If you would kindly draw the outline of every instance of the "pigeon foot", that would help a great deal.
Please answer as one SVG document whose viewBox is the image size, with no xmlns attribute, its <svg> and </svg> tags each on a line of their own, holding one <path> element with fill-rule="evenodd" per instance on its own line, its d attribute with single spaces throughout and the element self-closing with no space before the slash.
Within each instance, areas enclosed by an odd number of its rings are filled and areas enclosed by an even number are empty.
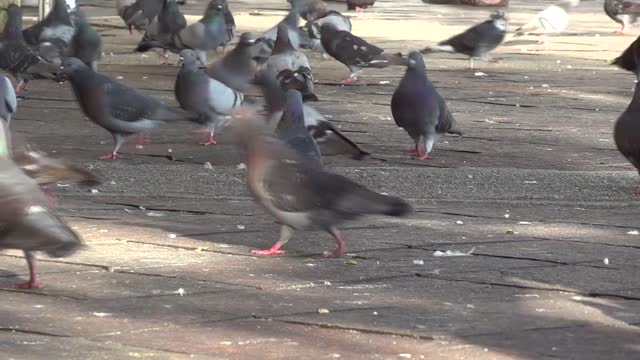
<svg viewBox="0 0 640 360">
<path fill-rule="evenodd" d="M 110 160 L 122 159 L 123 157 L 123 156 L 115 152 L 100 156 L 99 159 L 112 159 Z"/>
<path fill-rule="evenodd" d="M 284 255 L 285 253 L 285 251 L 272 248 L 271 249 L 265 250 L 251 250 L 251 254 L 258 255 L 268 256 L 277 255 Z"/>
<path fill-rule="evenodd" d="M 336 248 L 336 249 L 329 251 L 324 251 L 322 255 L 325 258 L 334 258 L 341 257 L 343 253 L 342 249 Z"/>
<path fill-rule="evenodd" d="M 431 154 L 429 153 L 427 153 L 423 155 L 418 158 L 418 160 L 431 160 L 432 158 Z"/>
<path fill-rule="evenodd" d="M 411 156 L 416 156 L 420 155 L 420 153 L 418 149 L 416 148 L 409 150 L 404 153 Z"/>
<path fill-rule="evenodd" d="M 340 83 L 345 84 L 351 84 L 357 81 L 357 79 L 352 77 L 347 77 L 349 78 L 342 79 L 340 82 Z"/>
<path fill-rule="evenodd" d="M 30 279 L 29 281 L 21 283 L 16 284 L 15 287 L 18 289 L 31 289 L 35 288 L 36 289 L 40 289 L 44 287 L 44 285 L 36 280 L 37 279 Z"/>
<path fill-rule="evenodd" d="M 27 87 L 26 83 L 22 82 L 21 82 L 16 86 L 15 91 L 17 94 L 26 92 L 27 89 L 25 88 Z"/>
<path fill-rule="evenodd" d="M 212 135 L 209 135 L 209 137 L 207 141 L 203 143 L 201 143 L 201 145 L 206 146 L 212 145 L 216 145 L 217 143 Z"/>
</svg>

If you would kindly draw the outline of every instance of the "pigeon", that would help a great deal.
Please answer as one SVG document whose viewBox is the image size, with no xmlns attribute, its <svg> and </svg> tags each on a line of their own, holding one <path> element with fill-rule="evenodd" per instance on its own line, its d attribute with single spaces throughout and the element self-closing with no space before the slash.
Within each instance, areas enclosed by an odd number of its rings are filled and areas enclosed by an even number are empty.
<svg viewBox="0 0 640 360">
<path fill-rule="evenodd" d="M 48 42 L 52 43 L 61 49 L 65 49 L 73 37 L 75 30 L 71 22 L 67 8 L 67 4 L 65 0 L 54 0 L 53 7 L 46 17 L 41 21 L 23 30 L 23 35 L 26 42 L 31 45 L 37 45 L 44 42 Z"/>
<path fill-rule="evenodd" d="M 324 16 L 328 12 L 326 5 L 323 0 L 287 0 L 291 5 L 292 7 L 296 7 L 299 11 L 300 16 L 308 22 L 312 22 Z"/>
<path fill-rule="evenodd" d="M 145 36 L 140 42 L 135 50 L 138 52 L 145 52 L 153 48 L 159 48 L 171 51 L 177 53 L 184 49 L 191 49 L 196 52 L 198 59 L 202 65 L 207 66 L 207 52 L 215 49 L 225 44 L 226 32 L 226 27 L 223 12 L 223 6 L 219 4 L 225 0 L 211 0 L 208 5 L 203 16 L 199 21 L 188 26 L 177 33 L 172 35 L 168 38 L 164 37 L 155 38 L 152 36 Z"/>
<path fill-rule="evenodd" d="M 350 10 L 354 10 L 359 13 L 363 12 L 366 8 L 373 6 L 375 2 L 375 0 L 346 0 L 347 4 L 347 9 Z"/>
<path fill-rule="evenodd" d="M 621 29 L 617 32 L 624 33 L 627 26 L 635 24 L 640 16 L 640 1 L 636 0 L 604 0 L 604 11 L 614 21 L 621 24 Z"/>
<path fill-rule="evenodd" d="M 352 24 L 348 17 L 336 11 L 331 10 L 326 12 L 323 16 L 312 21 L 308 21 L 302 28 L 308 35 L 312 46 L 309 48 L 321 54 L 325 58 L 329 57 L 322 46 L 320 30 L 322 25 L 329 23 L 333 25 L 336 29 L 351 32 L 352 28 Z"/>
<path fill-rule="evenodd" d="M 0 75 L 0 118 L 2 124 L 9 126 L 13 115 L 17 110 L 17 100 L 15 91 L 11 82 L 7 77 Z"/>
<path fill-rule="evenodd" d="M 379 194 L 343 176 L 327 172 L 289 146 L 274 138 L 259 135 L 259 126 L 252 119 L 236 118 L 231 122 L 238 135 L 238 145 L 247 153 L 247 178 L 248 188 L 256 200 L 261 205 L 282 224 L 280 239 L 269 250 L 253 250 L 252 253 L 258 255 L 274 255 L 285 254 L 280 248 L 292 237 L 294 230 L 319 229 L 329 232 L 335 239 L 337 246 L 334 250 L 323 252 L 324 257 L 339 257 L 345 252 L 345 242 L 337 227 L 342 222 L 355 219 L 363 215 L 376 214 L 399 217 L 409 215 L 414 209 L 404 200 L 396 197 Z"/>
<path fill-rule="evenodd" d="M 229 7 L 227 0 L 223 0 L 222 7 L 223 5 L 223 14 L 225 22 L 226 34 L 224 43 L 223 48 L 223 53 L 226 53 L 226 48 L 230 42 L 234 39 L 236 28 L 235 20 L 233 15 Z"/>
<path fill-rule="evenodd" d="M 304 157 L 310 165 L 322 166 L 320 150 L 317 143 L 307 130 L 305 122 L 303 105 L 301 93 L 295 90 L 288 90 L 285 95 L 285 106 L 282 116 L 277 125 L 275 131 L 275 136 L 284 143 Z"/>
<path fill-rule="evenodd" d="M 350 139 L 343 134 L 327 120 L 315 109 L 307 104 L 303 104 L 304 122 L 307 130 L 317 142 L 324 142 L 332 133 L 336 136 L 352 150 L 354 160 L 360 160 L 370 155 L 369 153 L 363 150 Z M 265 99 L 268 112 L 267 124 L 272 126 L 277 125 L 282 117 L 286 102 L 286 96 L 278 81 L 272 74 L 265 71 L 261 71 L 256 75 L 258 85 L 260 85 Z"/>
<path fill-rule="evenodd" d="M 93 71 L 81 61 L 75 58 L 67 58 L 63 64 L 63 73 L 68 77 L 81 108 L 85 115 L 92 121 L 111 133 L 115 144 L 113 152 L 101 157 L 101 159 L 116 159 L 122 157 L 118 152 L 128 136 L 145 133 L 155 128 L 164 122 L 183 120 L 191 120 L 193 115 L 178 109 L 171 108 L 159 101 L 113 80 L 106 76 Z"/>
<path fill-rule="evenodd" d="M 253 57 L 253 46 L 250 33 L 243 33 L 240 38 L 234 49 L 230 51 L 223 57 L 212 64 L 207 70 L 207 74 L 214 79 L 219 81 L 233 89 L 241 92 L 245 92 L 254 78 L 257 69 L 257 65 L 256 61 Z"/>
<path fill-rule="evenodd" d="M 561 0 L 557 3 L 549 6 L 535 15 L 528 23 L 516 29 L 514 37 L 518 37 L 527 34 L 540 34 L 544 36 L 548 34 L 555 34 L 562 33 L 567 27 L 569 22 L 568 13 L 571 9 L 579 5 L 580 0 Z"/>
<path fill-rule="evenodd" d="M 284 24 L 280 24 L 278 28 L 278 34 L 274 48 L 271 55 L 266 63 L 266 68 L 280 80 L 283 89 L 294 89 L 301 92 L 305 101 L 309 100 L 318 101 L 317 97 L 313 92 L 313 76 L 309 62 L 306 56 L 292 46 L 288 33 L 288 27 Z"/>
<path fill-rule="evenodd" d="M 444 100 L 427 77 L 424 61 L 421 54 L 414 51 L 409 54 L 409 64 L 405 74 L 394 93 L 391 100 L 391 111 L 397 126 L 405 129 L 415 144 L 415 149 L 410 151 L 409 154 L 419 156 L 419 160 L 431 159 L 431 154 L 434 143 L 445 133 L 463 134 L 455 128 L 455 119 L 448 109 Z"/>
<path fill-rule="evenodd" d="M 175 0 L 163 0 L 161 9 L 157 17 L 158 24 L 160 33 L 173 34 L 177 33 L 186 27 L 187 23 L 186 19 L 182 13 L 181 13 Z"/>
<path fill-rule="evenodd" d="M 132 34 L 134 29 L 138 31 L 146 31 L 147 27 L 152 21 L 153 19 L 157 17 L 160 12 L 162 5 L 162 0 L 137 0 L 129 5 L 118 4 L 118 2 L 116 2 L 119 14 L 125 23 L 128 29 L 130 34 Z"/>
<path fill-rule="evenodd" d="M 461 33 L 441 42 L 434 46 L 428 47 L 420 51 L 422 54 L 426 54 L 439 51 L 460 53 L 469 56 L 469 68 L 474 69 L 474 58 L 489 59 L 489 52 L 493 50 L 503 42 L 506 34 L 507 23 L 507 19 L 503 11 L 497 11 L 491 15 L 490 19 L 474 26 Z"/>
<path fill-rule="evenodd" d="M 383 49 L 370 44 L 361 38 L 354 35 L 347 31 L 339 30 L 331 23 L 325 23 L 320 28 L 321 40 L 323 48 L 329 55 L 349 68 L 350 72 L 350 76 L 342 81 L 344 83 L 351 83 L 357 80 L 359 73 L 366 67 L 382 68 L 391 65 L 406 65 L 406 59 L 402 58 L 401 54 L 386 54 Z"/>
<path fill-rule="evenodd" d="M 614 138 L 618 149 L 623 156 L 637 169 L 640 175 L 640 82 L 636 82 L 635 89 L 632 100 L 626 109 L 617 120 L 614 126 Z M 636 185 L 633 194 L 640 197 L 640 185 Z"/>
<path fill-rule="evenodd" d="M 631 72 L 635 74 L 638 80 L 640 81 L 640 37 L 638 37 L 622 54 L 612 61 L 612 64 L 617 66 L 623 69 Z"/>
<path fill-rule="evenodd" d="M 209 137 L 207 142 L 201 145 L 212 145 L 217 143 L 214 139 L 214 134 L 225 125 L 226 117 L 237 107 L 241 105 L 244 98 L 243 94 L 210 77 L 198 68 L 195 53 L 191 50 L 186 49 L 180 52 L 182 67 L 176 79 L 174 89 L 176 98 L 183 109 L 192 113 L 198 115 L 197 122 L 206 126 Z"/>
<path fill-rule="evenodd" d="M 100 36 L 87 21 L 85 14 L 79 8 L 74 11 L 76 15 L 76 29 L 67 52 L 67 57 L 74 57 L 79 59 L 89 66 L 95 71 L 97 71 L 97 61 L 101 58 L 102 52 L 102 42 Z"/>
<path fill-rule="evenodd" d="M 57 54 L 57 49 L 53 46 L 47 43 L 40 44 L 37 49 L 28 45 L 24 40 L 23 34 L 21 30 L 22 24 L 22 11 L 20 7 L 11 3 L 7 8 L 8 18 L 0 40 L 0 69 L 4 70 L 12 74 L 18 82 L 14 92 L 20 93 L 26 90 L 27 81 L 37 78 L 54 78 L 60 65 L 54 60 L 59 60 L 58 58 L 49 60 L 43 55 L 49 55 L 51 51 Z"/>
<path fill-rule="evenodd" d="M 264 33 L 261 37 L 273 40 L 277 38 L 278 27 L 282 24 L 287 25 L 289 32 L 289 36 L 291 43 L 296 49 L 303 48 L 310 48 L 311 44 L 311 41 L 306 32 L 303 31 L 298 28 L 300 15 L 299 10 L 297 6 L 293 6 L 285 18 Z"/>
<path fill-rule="evenodd" d="M 29 269 L 29 281 L 15 285 L 20 289 L 43 288 L 42 283 L 38 282 L 33 252 L 42 251 L 52 257 L 65 257 L 71 255 L 82 247 L 81 239 L 49 208 L 47 198 L 38 187 L 35 181 L 28 177 L 11 159 L 8 135 L 8 130 L 4 124 L 0 124 L 0 200 L 3 205 L 0 211 L 0 249 L 14 249 L 23 250 Z"/>
</svg>

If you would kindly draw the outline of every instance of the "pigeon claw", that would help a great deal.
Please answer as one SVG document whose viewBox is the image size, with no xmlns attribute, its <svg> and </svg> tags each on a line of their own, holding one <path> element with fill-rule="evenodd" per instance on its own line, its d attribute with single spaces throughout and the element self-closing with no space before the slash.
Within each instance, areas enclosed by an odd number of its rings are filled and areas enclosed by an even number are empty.
<svg viewBox="0 0 640 360">
<path fill-rule="evenodd" d="M 339 248 L 336 248 L 336 249 L 329 251 L 324 251 L 322 255 L 323 257 L 328 258 L 334 258 L 341 257 L 343 253 L 343 249 Z"/>
<path fill-rule="evenodd" d="M 405 152 L 405 154 L 412 156 L 416 156 L 420 155 L 420 153 L 418 149 L 416 148 L 412 149 L 411 149 Z"/>
<path fill-rule="evenodd" d="M 44 285 L 34 279 L 30 279 L 29 281 L 21 283 L 16 284 L 15 287 L 18 289 L 39 289 L 43 288 Z"/>
<path fill-rule="evenodd" d="M 277 255 L 284 255 L 285 253 L 285 251 L 271 248 L 272 249 L 264 250 L 251 250 L 251 254 L 258 255 L 268 256 Z"/>
<path fill-rule="evenodd" d="M 355 82 L 356 80 L 356 79 L 352 77 L 347 77 L 349 78 L 342 79 L 340 82 L 340 83 L 345 84 L 351 84 Z"/>
<path fill-rule="evenodd" d="M 115 152 L 100 156 L 99 159 L 108 159 L 112 160 L 121 159 L 123 158 L 123 156 Z"/>
<path fill-rule="evenodd" d="M 217 143 L 214 138 L 213 135 L 209 134 L 207 142 L 201 143 L 201 145 L 206 146 L 212 145 L 216 145 Z"/>
<path fill-rule="evenodd" d="M 427 153 L 423 155 L 418 158 L 418 160 L 431 160 L 432 158 L 431 154 L 429 153 Z"/>
</svg>

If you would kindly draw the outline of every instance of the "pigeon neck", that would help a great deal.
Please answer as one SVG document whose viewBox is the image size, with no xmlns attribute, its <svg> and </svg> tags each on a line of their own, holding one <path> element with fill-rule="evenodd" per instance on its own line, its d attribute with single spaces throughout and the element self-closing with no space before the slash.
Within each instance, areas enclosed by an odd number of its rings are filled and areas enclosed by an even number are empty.
<svg viewBox="0 0 640 360">
<path fill-rule="evenodd" d="M 282 23 L 286 25 L 290 28 L 297 28 L 299 23 L 299 13 L 296 7 L 295 7 L 290 10 L 290 11 L 288 15 L 283 19 Z"/>
<path fill-rule="evenodd" d="M 291 43 L 289 35 L 287 30 L 283 30 L 285 31 L 278 31 L 276 41 L 272 53 L 276 54 L 292 50 L 294 50 L 294 48 L 292 44 Z"/>
<path fill-rule="evenodd" d="M 22 15 L 20 11 L 16 11 L 9 14 L 3 33 L 4 37 L 8 38 L 15 37 L 22 39 Z"/>
<path fill-rule="evenodd" d="M 285 94 L 276 79 L 271 77 L 272 76 L 268 76 L 264 81 L 263 87 L 265 100 L 268 108 L 269 113 L 274 113 L 280 111 L 284 108 L 285 104 Z"/>
</svg>

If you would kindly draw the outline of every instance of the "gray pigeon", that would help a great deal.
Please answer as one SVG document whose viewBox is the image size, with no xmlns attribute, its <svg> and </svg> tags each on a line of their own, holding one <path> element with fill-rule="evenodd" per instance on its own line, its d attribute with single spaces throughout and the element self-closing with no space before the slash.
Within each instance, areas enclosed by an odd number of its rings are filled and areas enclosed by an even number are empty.
<svg viewBox="0 0 640 360">
<path fill-rule="evenodd" d="M 177 33 L 186 27 L 187 23 L 186 19 L 182 13 L 181 13 L 175 0 L 163 0 L 162 6 L 157 18 L 159 25 L 159 31 L 163 33 L 173 34 Z"/>
<path fill-rule="evenodd" d="M 618 66 L 618 67 L 631 72 L 635 74 L 638 81 L 640 81 L 640 36 L 635 40 L 634 40 L 622 54 L 612 61 L 612 64 Z"/>
<path fill-rule="evenodd" d="M 207 70 L 207 74 L 211 77 L 240 92 L 245 92 L 253 81 L 257 68 L 257 63 L 253 55 L 253 46 L 250 33 L 243 33 L 240 38 L 234 49 L 230 51 L 223 57 L 212 64 Z"/>
<path fill-rule="evenodd" d="M 63 64 L 63 71 L 70 81 L 78 102 L 85 115 L 92 121 L 112 134 L 115 144 L 115 150 L 100 159 L 115 159 L 123 157 L 117 152 L 129 136 L 146 133 L 157 127 L 164 122 L 168 122 L 180 120 L 191 120 L 192 115 L 187 113 L 180 109 L 171 108 L 159 101 L 113 80 L 106 76 L 93 71 L 81 61 L 75 58 L 67 58 Z"/>
<path fill-rule="evenodd" d="M 350 76 L 342 80 L 343 83 L 351 83 L 358 80 L 356 79 L 363 68 L 383 68 L 392 65 L 406 65 L 406 61 L 401 54 L 391 54 L 385 53 L 383 49 L 370 44 L 363 39 L 354 35 L 347 31 L 337 29 L 332 23 L 325 23 L 320 26 L 321 41 L 323 48 L 329 55 L 349 68 L 350 72 Z M 319 26 L 315 23 L 314 26 Z"/>
<path fill-rule="evenodd" d="M 311 49 L 322 54 L 325 58 L 328 56 L 322 46 L 320 28 L 325 24 L 332 24 L 336 30 L 350 32 L 352 29 L 352 25 L 348 17 L 336 11 L 331 10 L 326 12 L 323 16 L 313 21 L 308 21 L 302 28 L 309 36 L 311 43 Z"/>
<path fill-rule="evenodd" d="M 434 143 L 443 135 L 447 133 L 456 133 L 461 135 L 460 131 L 455 128 L 455 119 L 448 109 L 444 100 L 427 77 L 424 61 L 421 54 L 414 51 L 409 54 L 409 64 L 405 74 L 394 93 L 391 100 L 391 111 L 397 126 L 405 129 L 415 144 L 415 149 L 410 151 L 410 155 L 418 155 L 420 160 L 431 159 L 431 154 Z"/>
<path fill-rule="evenodd" d="M 463 32 L 439 43 L 437 45 L 428 47 L 420 51 L 422 54 L 426 54 L 439 51 L 460 53 L 469 56 L 469 68 L 474 69 L 474 58 L 479 58 L 483 60 L 489 60 L 489 52 L 498 47 L 504 40 L 506 33 L 508 20 L 503 11 L 495 11 L 489 19 L 479 24 L 475 25 Z"/>
<path fill-rule="evenodd" d="M 198 68 L 195 53 L 191 50 L 182 50 L 180 54 L 182 65 L 181 69 L 177 76 L 174 89 L 176 98 L 183 109 L 192 113 L 198 115 L 197 123 L 206 126 L 209 136 L 207 141 L 202 145 L 210 145 L 215 144 L 214 135 L 217 132 L 225 125 L 226 121 L 225 117 L 231 114 L 232 111 L 241 104 L 244 98 L 243 94 L 210 77 Z"/>
<path fill-rule="evenodd" d="M 340 223 L 368 214 L 380 214 L 390 216 L 406 216 L 412 212 L 412 207 L 405 201 L 399 198 L 380 194 L 370 190 L 340 175 L 327 172 L 306 157 L 276 139 L 260 136 L 256 119 L 233 119 L 232 124 L 238 134 L 239 145 L 247 153 L 247 179 L 249 190 L 257 201 L 282 224 L 280 240 L 268 250 L 252 250 L 253 255 L 276 255 L 285 253 L 280 248 L 292 237 L 294 230 L 318 229 L 327 231 L 334 237 L 337 246 L 334 250 L 323 252 L 324 257 L 340 257 L 345 251 L 345 242 L 337 228 Z"/>
<path fill-rule="evenodd" d="M 4 76 L 0 76 L 0 120 L 2 120 L 2 124 L 6 124 L 6 126 L 9 126 L 11 121 L 12 116 L 17 110 L 17 100 L 15 91 L 11 82 L 8 78 Z"/>
<path fill-rule="evenodd" d="M 236 28 L 235 20 L 233 15 L 226 0 L 222 0 L 223 11 L 224 21 L 225 19 L 226 34 L 224 43 L 223 48 L 223 53 L 226 53 L 226 48 L 230 42 L 234 39 Z"/>
<path fill-rule="evenodd" d="M 326 5 L 323 0 L 287 0 L 291 5 L 293 7 L 299 9 L 299 13 L 301 17 L 307 21 L 311 22 L 316 20 L 322 17 L 327 13 L 327 9 Z"/>
<path fill-rule="evenodd" d="M 620 115 L 615 124 L 614 129 L 614 139 L 618 149 L 627 160 L 637 169 L 640 175 L 640 80 L 635 84 L 635 89 L 632 100 L 624 112 Z M 637 185 L 634 190 L 634 195 L 640 196 L 640 185 Z M 627 69 L 636 73 L 638 77 L 638 71 L 637 66 L 633 69 Z"/>
<path fill-rule="evenodd" d="M 39 288 L 43 286 L 37 279 L 34 251 L 42 251 L 52 257 L 67 257 L 82 247 L 80 239 L 48 206 L 48 202 L 46 197 L 34 181 L 21 171 L 11 159 L 8 131 L 4 124 L 0 124 L 0 200 L 3 205 L 0 211 L 0 249 L 14 249 L 23 250 L 29 269 L 29 281 L 15 285 L 22 289 Z"/>
<path fill-rule="evenodd" d="M 352 149 L 353 159 L 360 160 L 371 154 L 363 150 L 350 139 L 343 134 L 329 121 L 315 109 L 307 104 L 303 104 L 303 117 L 306 129 L 317 142 L 324 142 L 332 133 L 336 136 L 345 144 Z M 260 71 L 256 76 L 257 82 L 261 87 L 268 111 L 267 125 L 276 126 L 282 117 L 286 102 L 286 95 L 275 77 L 271 74 L 265 71 Z"/>
<path fill-rule="evenodd" d="M 296 49 L 303 48 L 310 48 L 312 44 L 308 34 L 298 28 L 300 16 L 298 8 L 294 5 L 285 17 L 285 18 L 261 35 L 264 38 L 273 40 L 277 39 L 278 27 L 282 24 L 286 25 L 289 31 L 289 36 L 291 43 Z"/>
<path fill-rule="evenodd" d="M 146 31 L 147 27 L 159 13 L 162 6 L 162 0 L 137 0 L 128 5 L 121 0 L 117 0 L 116 5 L 118 13 L 125 23 L 129 30 L 129 33 L 132 34 L 134 29 L 138 31 Z"/>
<path fill-rule="evenodd" d="M 286 99 L 283 114 L 275 129 L 275 134 L 277 138 L 308 160 L 308 164 L 322 167 L 320 150 L 318 145 L 308 131 L 306 127 L 301 93 L 295 90 L 288 90 L 285 95 Z"/>
<path fill-rule="evenodd" d="M 627 27 L 636 23 L 640 17 L 640 1 L 636 0 L 604 0 L 604 11 L 614 21 L 621 24 L 621 29 L 617 32 L 624 33 Z"/>
<path fill-rule="evenodd" d="M 153 48 L 159 48 L 171 51 L 177 53 L 184 49 L 190 49 L 196 52 L 198 58 L 201 64 L 207 66 L 207 52 L 218 48 L 225 45 L 226 33 L 226 28 L 223 11 L 223 6 L 219 4 L 225 0 L 211 0 L 206 9 L 203 17 L 199 21 L 188 26 L 177 33 L 171 35 L 168 39 L 164 38 L 153 39 L 149 36 L 142 39 L 135 51 L 140 52 L 145 52 Z"/>
<path fill-rule="evenodd" d="M 67 57 L 74 57 L 79 59 L 89 66 L 95 71 L 97 71 L 97 61 L 101 58 L 102 52 L 102 44 L 101 37 L 89 23 L 83 11 L 76 7 L 75 14 L 75 25 L 76 29 L 67 52 Z"/>
<path fill-rule="evenodd" d="M 44 57 L 34 48 L 30 46 L 24 41 L 23 34 L 21 30 L 22 24 L 22 12 L 19 6 L 12 4 L 7 7 L 8 19 L 1 37 L 0 38 L 0 69 L 4 70 L 12 74 L 18 82 L 16 89 L 16 94 L 26 90 L 27 81 L 37 78 L 55 78 L 54 74 L 58 71 L 59 63 L 50 61 Z M 47 44 L 41 44 L 38 51 L 47 51 L 52 50 L 57 53 L 57 49 Z"/>
<path fill-rule="evenodd" d="M 26 42 L 31 45 L 37 45 L 44 42 L 50 42 L 62 50 L 66 49 L 72 38 L 75 31 L 67 9 L 67 4 L 65 0 L 54 0 L 53 7 L 46 17 L 41 21 L 23 30 L 23 35 Z"/>
<path fill-rule="evenodd" d="M 176 34 L 187 26 L 186 18 L 179 10 L 175 0 L 163 0 L 163 5 L 157 17 L 153 19 L 147 27 L 144 35 L 139 44 L 140 44 L 136 51 L 139 51 L 146 46 L 150 48 L 155 47 L 154 43 L 157 43 L 157 47 L 162 48 L 162 54 L 158 54 L 163 60 L 163 64 L 172 65 L 168 57 L 169 50 L 174 46 L 173 38 Z M 147 51 L 148 49 L 143 50 Z"/>
<path fill-rule="evenodd" d="M 318 100 L 317 96 L 313 93 L 313 76 L 308 59 L 305 54 L 293 48 L 288 35 L 288 29 L 286 25 L 280 24 L 278 28 L 278 34 L 274 48 L 271 55 L 266 63 L 266 68 L 280 80 L 281 85 L 285 90 L 292 89 L 298 90 L 302 93 L 305 100 Z"/>
</svg>

